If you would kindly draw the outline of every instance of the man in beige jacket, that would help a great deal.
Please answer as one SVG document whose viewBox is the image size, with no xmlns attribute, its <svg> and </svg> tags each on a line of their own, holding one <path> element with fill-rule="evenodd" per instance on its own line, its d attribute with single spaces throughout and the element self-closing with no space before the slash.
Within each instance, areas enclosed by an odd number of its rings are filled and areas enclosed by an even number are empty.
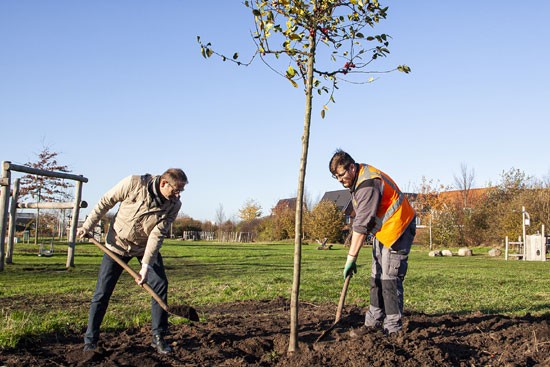
<svg viewBox="0 0 550 367">
<path fill-rule="evenodd" d="M 171 168 L 159 176 L 137 175 L 126 177 L 106 193 L 88 216 L 82 227 L 78 229 L 77 236 L 83 238 L 89 234 L 105 214 L 117 204 L 120 203 L 117 213 L 111 220 L 106 239 L 106 247 L 118 255 L 124 262 L 129 262 L 133 257 L 137 257 L 141 264 L 139 278 L 135 280 L 140 285 L 146 282 L 166 303 L 167 299 L 168 282 L 165 272 L 162 257 L 159 251 L 165 237 L 169 235 L 170 227 L 176 218 L 181 207 L 180 195 L 188 182 L 187 177 L 181 169 Z M 91 303 L 87 328 L 84 339 L 84 351 L 96 351 L 100 332 L 100 326 L 105 315 L 110 298 L 123 269 L 118 263 L 105 254 L 102 259 L 95 291 Z M 171 347 L 163 340 L 168 328 L 168 314 L 153 298 L 151 307 L 153 340 L 151 345 L 161 354 L 171 353 Z"/>
</svg>

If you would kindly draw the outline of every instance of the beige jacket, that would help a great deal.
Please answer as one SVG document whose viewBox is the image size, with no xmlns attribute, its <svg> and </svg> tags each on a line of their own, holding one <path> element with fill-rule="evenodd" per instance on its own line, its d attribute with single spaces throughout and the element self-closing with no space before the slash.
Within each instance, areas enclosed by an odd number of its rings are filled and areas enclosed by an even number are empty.
<svg viewBox="0 0 550 367">
<path fill-rule="evenodd" d="M 104 215 L 119 202 L 120 204 L 118 211 L 111 221 L 106 240 L 106 246 L 118 255 L 143 257 L 142 262 L 146 264 L 151 264 L 155 261 L 164 239 L 169 233 L 171 224 L 176 218 L 181 206 L 181 201 L 177 199 L 166 200 L 161 206 L 157 206 L 147 188 L 149 182 L 157 177 L 147 174 L 140 176 L 136 175 L 127 177 L 122 180 L 105 194 L 88 216 L 83 226 L 86 231 L 90 232 Z"/>
</svg>

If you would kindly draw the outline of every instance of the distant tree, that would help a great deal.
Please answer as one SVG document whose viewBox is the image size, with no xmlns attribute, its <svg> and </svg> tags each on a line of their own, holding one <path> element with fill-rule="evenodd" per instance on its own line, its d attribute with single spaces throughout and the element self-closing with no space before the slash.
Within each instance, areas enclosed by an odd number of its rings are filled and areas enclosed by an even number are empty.
<svg viewBox="0 0 550 367">
<path fill-rule="evenodd" d="M 229 219 L 228 219 L 220 226 L 220 230 L 223 232 L 233 232 L 236 230 L 236 226 L 235 222 Z"/>
<path fill-rule="evenodd" d="M 491 238 L 494 242 L 501 240 L 507 236 L 514 239 L 522 234 L 522 218 L 521 209 L 525 204 L 523 196 L 527 189 L 531 187 L 532 178 L 519 169 L 512 168 L 507 171 L 502 171 L 500 182 L 490 193 L 485 204 L 491 213 L 490 230 L 492 234 Z"/>
<path fill-rule="evenodd" d="M 486 198 L 484 195 L 476 204 L 472 204 L 465 222 L 464 221 L 463 239 L 466 246 L 477 246 L 488 242 L 489 243 L 493 242 L 490 235 L 490 229 L 491 213 L 487 211 L 485 204 Z"/>
<path fill-rule="evenodd" d="M 295 211 L 293 208 L 285 207 L 277 207 L 272 210 L 272 217 L 273 223 L 272 228 L 273 232 L 272 232 L 274 240 L 283 240 L 295 237 L 295 219 L 296 221 Z"/>
<path fill-rule="evenodd" d="M 458 244 L 460 235 L 458 225 L 457 227 L 456 211 L 448 207 L 443 207 L 445 209 L 434 213 L 432 225 L 432 230 L 433 241 L 436 246 L 449 247 Z"/>
<path fill-rule="evenodd" d="M 223 205 L 220 203 L 218 206 L 218 208 L 216 210 L 215 222 L 217 226 L 221 226 L 225 220 L 226 218 Z"/>
<path fill-rule="evenodd" d="M 461 172 L 459 176 L 455 175 L 454 177 L 456 188 L 461 191 L 462 201 L 462 208 L 470 208 L 470 202 L 469 204 L 471 190 L 474 183 L 475 177 L 475 173 L 473 169 L 469 171 L 467 166 L 464 162 L 461 165 Z"/>
<path fill-rule="evenodd" d="M 345 223 L 344 213 L 339 209 L 333 201 L 324 200 L 320 202 L 311 210 L 306 217 L 306 227 L 310 238 L 321 240 L 327 238 L 329 242 L 338 242 L 342 240 L 342 230 Z"/>
<path fill-rule="evenodd" d="M 188 231 L 195 231 L 200 232 L 202 229 L 202 223 L 198 220 L 196 220 L 191 217 L 187 215 L 181 215 L 173 222 L 172 231 L 173 235 L 178 237 L 183 235 L 183 232 Z"/>
<path fill-rule="evenodd" d="M 260 205 L 254 200 L 252 199 L 248 199 L 244 204 L 242 208 L 239 211 L 239 216 L 242 221 L 247 222 L 251 221 L 260 217 L 262 213 L 261 209 L 262 209 Z"/>
<path fill-rule="evenodd" d="M 274 233 L 273 228 L 273 217 L 271 216 L 264 216 L 266 217 L 262 218 L 257 228 L 256 227 L 257 233 L 257 237 L 258 241 L 265 241 L 263 242 L 271 241 L 275 240 L 275 236 L 272 234 Z"/>
<path fill-rule="evenodd" d="M 533 227 L 536 228 L 544 225 L 547 233 L 550 229 L 550 182 L 541 181 L 536 183 L 535 187 L 530 191 L 528 197 L 526 197 L 525 204 L 529 209 L 529 211 L 533 220 Z"/>
<path fill-rule="evenodd" d="M 421 184 L 418 190 L 418 195 L 415 204 L 415 208 L 417 215 L 420 219 L 421 223 L 428 226 L 431 233 L 432 239 L 428 238 L 424 241 L 430 243 L 430 250 L 434 243 L 438 243 L 438 239 L 434 237 L 433 228 L 437 226 L 438 214 L 444 210 L 444 203 L 441 198 L 440 193 L 445 190 L 445 186 L 423 176 Z M 430 233 L 427 234 L 429 237 Z"/>
<path fill-rule="evenodd" d="M 253 34 L 256 50 L 252 60 L 257 56 L 273 70 L 297 88 L 300 81 L 304 86 L 305 102 L 304 128 L 301 140 L 302 148 L 298 181 L 295 229 L 294 271 L 290 310 L 291 326 L 288 352 L 293 354 L 298 348 L 298 305 L 301 265 L 301 243 L 303 235 L 303 207 L 305 178 L 308 154 L 312 105 L 314 93 L 327 94 L 327 100 L 320 112 L 323 118 L 330 102 L 334 103 L 334 94 L 338 87 L 338 81 L 348 81 L 352 75 L 359 77 L 374 73 L 366 69 L 374 60 L 387 56 L 390 37 L 386 34 L 368 34 L 379 21 L 386 18 L 388 7 L 381 7 L 378 0 L 301 0 L 297 1 L 281 0 L 266 1 L 262 0 L 245 1 L 244 5 L 252 10 L 256 28 Z M 236 52 L 230 57 L 218 53 L 213 50 L 210 43 L 205 44 L 198 38 L 203 56 L 207 58 L 215 54 L 225 61 L 230 60 L 242 65 L 250 64 L 237 61 L 239 56 Z M 403 65 L 393 69 L 408 73 L 410 68 Z M 373 81 L 374 77 L 366 78 L 355 83 L 367 83 Z M 266 56 L 274 56 L 273 65 L 267 63 Z"/>
<path fill-rule="evenodd" d="M 216 224 L 208 220 L 204 221 L 203 221 L 201 225 L 201 230 L 207 232 L 215 232 L 217 229 L 218 228 Z"/>
<path fill-rule="evenodd" d="M 37 202 L 59 202 L 64 201 L 71 196 L 66 190 L 73 186 L 63 179 L 38 175 L 27 174 L 21 178 L 20 199 L 25 202 L 32 198 Z M 42 151 L 37 154 L 37 160 L 34 162 L 28 162 L 23 165 L 30 167 L 46 171 L 64 172 L 65 173 L 71 172 L 67 166 L 59 164 L 57 160 L 58 152 L 51 151 L 48 146 L 43 146 Z M 40 210 L 37 208 L 37 214 L 35 236 L 35 245 L 38 241 L 38 233 L 40 230 Z"/>
<path fill-rule="evenodd" d="M 221 238 L 222 226 L 226 219 L 226 215 L 225 214 L 223 205 L 220 202 L 216 210 L 215 220 L 217 228 L 218 234 L 218 238 Z"/>
<path fill-rule="evenodd" d="M 242 221 L 237 224 L 236 229 L 238 232 L 242 232 L 253 233 L 255 236 L 261 229 L 262 223 L 264 219 L 262 218 L 257 218 L 250 220 L 246 221 Z"/>
</svg>

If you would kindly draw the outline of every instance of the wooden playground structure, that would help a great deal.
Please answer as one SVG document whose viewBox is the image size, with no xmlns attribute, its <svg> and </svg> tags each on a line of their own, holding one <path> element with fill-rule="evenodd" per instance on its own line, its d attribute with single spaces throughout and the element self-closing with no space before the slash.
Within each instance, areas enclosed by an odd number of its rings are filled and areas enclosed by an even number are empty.
<svg viewBox="0 0 550 367">
<path fill-rule="evenodd" d="M 547 261 L 548 238 L 545 234 L 545 228 L 543 224 L 540 233 L 529 235 L 526 234 L 526 226 L 530 226 L 530 220 L 529 213 L 522 206 L 522 228 L 523 236 L 518 237 L 518 241 L 510 241 L 507 235 L 505 239 L 505 260 L 513 259 L 529 261 Z"/>
<path fill-rule="evenodd" d="M 52 209 L 72 209 L 72 214 L 69 235 L 66 268 L 74 267 L 74 253 L 77 227 L 79 215 L 79 209 L 87 206 L 86 202 L 81 201 L 82 191 L 82 184 L 88 182 L 87 178 L 81 175 L 76 175 L 60 172 L 42 170 L 20 165 L 13 164 L 8 161 L 3 161 L 1 166 L 0 187 L 0 271 L 4 271 L 4 263 L 12 263 L 17 208 Z M 13 189 L 10 189 L 12 185 L 12 171 L 43 176 L 72 180 L 76 181 L 75 188 L 74 202 L 47 202 L 25 203 L 18 203 L 19 189 L 19 178 L 16 178 L 13 183 Z M 53 254 L 53 249 L 50 247 L 49 253 L 47 249 L 42 248 L 40 252 L 47 256 Z"/>
</svg>

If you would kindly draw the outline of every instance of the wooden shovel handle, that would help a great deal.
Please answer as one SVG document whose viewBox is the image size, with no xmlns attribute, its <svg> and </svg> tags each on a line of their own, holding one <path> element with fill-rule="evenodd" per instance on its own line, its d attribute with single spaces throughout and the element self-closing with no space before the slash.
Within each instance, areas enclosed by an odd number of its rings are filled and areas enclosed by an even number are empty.
<svg viewBox="0 0 550 367">
<path fill-rule="evenodd" d="M 106 247 L 92 237 L 89 237 L 88 239 L 110 257 L 114 260 L 121 266 L 135 279 L 139 278 L 139 274 L 134 271 L 129 265 L 122 260 L 114 253 Z M 158 295 L 147 283 L 143 283 L 141 286 L 150 294 L 165 311 L 170 312 L 168 306 Z"/>
<path fill-rule="evenodd" d="M 341 316 L 348 288 L 351 278 L 351 273 L 350 275 L 349 273 L 344 282 L 339 301 L 335 320 L 333 324 L 327 329 L 322 333 L 320 335 L 316 340 L 315 343 L 316 343 L 323 339 L 327 334 L 333 330 L 335 326 L 339 323 Z"/>
<path fill-rule="evenodd" d="M 344 304 L 348 288 L 352 275 L 350 274 L 349 273 L 345 279 L 343 287 L 341 293 L 335 319 L 335 324 L 338 323 L 341 317 Z"/>
</svg>

